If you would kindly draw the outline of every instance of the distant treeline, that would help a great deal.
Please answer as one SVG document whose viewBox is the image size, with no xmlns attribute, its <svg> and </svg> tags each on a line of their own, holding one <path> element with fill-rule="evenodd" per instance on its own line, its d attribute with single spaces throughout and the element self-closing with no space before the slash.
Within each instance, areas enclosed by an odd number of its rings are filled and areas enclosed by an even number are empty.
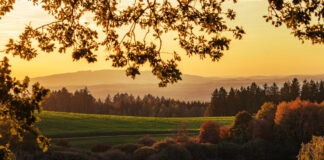
<svg viewBox="0 0 324 160">
<path fill-rule="evenodd" d="M 270 87 L 268 84 L 264 84 L 262 88 L 255 83 L 253 83 L 247 87 L 242 87 L 239 89 L 230 88 L 229 92 L 223 87 L 216 89 L 212 94 L 211 102 L 207 109 L 206 108 L 205 116 L 221 116 L 234 115 L 241 111 L 245 110 L 251 113 L 256 113 L 265 102 L 271 102 L 277 104 L 282 101 L 292 101 L 299 97 L 303 100 L 320 103 L 324 100 L 324 81 L 317 82 L 313 81 L 303 81 L 302 88 L 297 78 L 296 78 L 291 81 L 285 82 L 280 89 L 276 83 L 273 83 Z"/>
<path fill-rule="evenodd" d="M 302 100 L 306 100 L 319 103 L 324 101 L 324 81 L 316 82 L 312 80 L 310 81 L 303 81 L 302 86 L 296 78 L 291 81 L 285 82 L 280 89 L 276 83 L 273 83 L 270 87 L 267 83 L 261 87 L 255 83 L 253 83 L 249 86 L 238 89 L 231 88 L 228 92 L 224 87 L 218 88 L 212 93 L 211 102 L 207 103 L 198 101 L 188 102 L 171 99 L 167 99 L 163 97 L 155 97 L 149 94 L 142 97 L 134 97 L 133 95 L 125 93 L 121 94 L 117 94 L 112 97 L 109 94 L 104 101 L 100 99 L 96 100 L 90 93 L 87 88 L 75 91 L 74 93 L 69 92 L 66 88 L 52 92 L 50 97 L 46 99 L 43 104 L 44 110 L 81 113 L 109 114 L 116 115 L 142 116 L 161 117 L 186 117 L 209 116 L 232 116 L 241 111 L 245 110 L 251 113 L 256 113 L 265 102 L 271 102 L 275 104 L 284 101 L 294 101 L 298 96 Z"/>
<path fill-rule="evenodd" d="M 143 98 L 134 96 L 126 93 L 124 94 L 117 94 L 112 97 L 109 94 L 103 102 L 101 99 L 96 100 L 90 93 L 87 88 L 75 91 L 74 93 L 69 92 L 65 87 L 60 90 L 51 92 L 51 95 L 44 101 L 43 106 L 44 110 L 65 112 L 84 113 L 105 114 L 118 115 L 139 116 L 162 117 L 196 117 L 203 116 L 208 104 L 203 102 L 196 101 L 190 102 L 180 101 L 172 99 L 167 99 L 163 97 L 155 97 L 149 94 L 144 96 Z"/>
</svg>

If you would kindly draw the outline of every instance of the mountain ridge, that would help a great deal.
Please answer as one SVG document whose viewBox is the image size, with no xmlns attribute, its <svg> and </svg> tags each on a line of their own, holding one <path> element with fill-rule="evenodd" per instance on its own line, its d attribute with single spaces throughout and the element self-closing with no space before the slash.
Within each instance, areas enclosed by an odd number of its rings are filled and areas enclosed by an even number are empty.
<svg viewBox="0 0 324 160">
<path fill-rule="evenodd" d="M 236 88 L 249 85 L 253 82 L 255 82 L 259 85 L 266 83 L 270 85 L 275 82 L 280 86 L 286 81 L 291 80 L 295 77 L 299 79 L 301 86 L 304 79 L 309 80 L 311 79 L 317 81 L 324 80 L 324 74 L 312 75 L 298 75 L 276 76 L 261 76 L 239 77 L 207 77 L 195 75 L 183 74 L 182 76 L 183 80 L 177 83 L 168 85 L 168 87 L 163 88 L 159 88 L 158 85 L 159 80 L 153 76 L 150 71 L 144 71 L 134 79 L 127 77 L 124 70 L 100 70 L 96 71 L 81 71 L 69 73 L 57 74 L 46 76 L 31 78 L 31 83 L 38 82 L 44 86 L 53 90 L 57 90 L 66 87 L 70 92 L 87 87 L 94 97 L 104 99 L 108 94 L 113 95 L 117 93 L 127 93 L 132 94 L 135 96 L 143 96 L 146 94 L 151 94 L 155 96 L 162 96 L 181 100 L 190 101 L 198 100 L 203 101 L 209 101 L 213 90 L 222 86 L 228 89 L 231 87 Z"/>
</svg>

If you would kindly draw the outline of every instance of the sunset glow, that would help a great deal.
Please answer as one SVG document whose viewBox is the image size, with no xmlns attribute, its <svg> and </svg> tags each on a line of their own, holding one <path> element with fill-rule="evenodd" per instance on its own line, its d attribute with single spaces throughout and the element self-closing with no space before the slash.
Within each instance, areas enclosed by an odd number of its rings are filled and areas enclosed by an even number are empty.
<svg viewBox="0 0 324 160">
<path fill-rule="evenodd" d="M 168 36 L 164 36 L 165 41 L 163 45 L 163 51 L 169 51 L 177 50 L 182 56 L 182 60 L 180 64 L 180 70 L 184 73 L 205 76 L 236 76 L 267 75 L 282 75 L 305 74 L 324 74 L 324 46 L 318 45 L 312 45 L 309 41 L 303 44 L 297 38 L 293 37 L 285 27 L 277 28 L 266 22 L 262 17 L 267 12 L 267 2 L 258 0 L 241 0 L 235 6 L 237 13 L 237 19 L 235 23 L 243 26 L 247 33 L 242 40 L 233 40 L 230 46 L 230 50 L 226 51 L 224 55 L 219 62 L 212 62 L 208 59 L 200 60 L 198 56 L 186 57 L 184 52 L 175 41 L 167 41 Z M 69 53 L 63 54 L 56 53 L 52 54 L 41 53 L 39 56 L 29 62 L 16 57 L 14 58 L 10 57 L 14 75 L 18 78 L 26 76 L 35 77 L 59 73 L 72 72 L 83 70 L 91 70 L 114 69 L 109 61 L 105 61 L 105 57 L 108 53 L 102 49 L 98 52 L 99 60 L 97 63 L 89 64 L 84 60 L 78 62 L 74 62 Z M 17 38 L 19 34 L 23 31 L 26 24 L 32 24 L 32 26 L 38 26 L 52 21 L 53 19 L 48 15 L 39 7 L 34 7 L 31 3 L 24 0 L 18 0 L 13 11 L 6 15 L 0 22 L 0 47 L 3 48 L 10 38 Z M 145 71 L 151 68 L 144 67 Z"/>
</svg>

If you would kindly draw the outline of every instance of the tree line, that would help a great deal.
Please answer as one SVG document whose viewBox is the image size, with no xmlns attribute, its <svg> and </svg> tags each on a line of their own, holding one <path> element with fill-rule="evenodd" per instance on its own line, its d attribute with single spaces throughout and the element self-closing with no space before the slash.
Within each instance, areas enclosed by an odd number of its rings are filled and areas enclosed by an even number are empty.
<svg viewBox="0 0 324 160">
<path fill-rule="evenodd" d="M 228 92 L 224 87 L 216 88 L 212 94 L 211 103 L 206 109 L 205 116 L 225 116 L 234 115 L 241 111 L 245 110 L 251 113 L 256 113 L 260 108 L 260 106 L 266 102 L 271 102 L 275 104 L 279 104 L 279 102 L 285 101 L 287 102 L 295 100 L 298 96 L 302 100 L 307 100 L 311 102 L 315 102 L 319 103 L 324 101 L 324 81 L 318 81 L 316 82 L 312 80 L 308 81 L 304 80 L 302 86 L 298 80 L 299 79 L 295 78 L 291 81 L 286 81 L 280 89 L 276 83 L 274 83 L 270 86 L 266 83 L 261 87 L 255 83 L 253 83 L 249 86 L 238 89 L 231 88 Z"/>
<path fill-rule="evenodd" d="M 324 81 L 320 81 L 316 82 L 312 80 L 308 81 L 304 80 L 301 86 L 299 79 L 295 78 L 291 81 L 287 81 L 280 88 L 275 82 L 271 85 L 265 84 L 262 87 L 253 82 L 250 86 L 238 88 L 230 88 L 228 92 L 224 87 L 216 88 L 212 94 L 211 101 L 210 103 L 197 101 L 189 102 L 182 101 L 160 97 L 156 97 L 149 94 L 146 95 L 142 98 L 138 96 L 136 97 L 130 94 L 124 93 L 119 93 L 113 96 L 108 95 L 104 100 L 94 98 L 87 88 L 77 90 L 73 93 L 70 92 L 65 88 L 56 91 L 52 91 L 50 96 L 44 101 L 43 106 L 44 110 L 81 113 L 107 114 L 116 115 L 141 116 L 160 117 L 187 117 L 210 116 L 232 116 L 241 111 L 245 110 L 251 113 L 256 113 L 265 102 L 271 102 L 276 105 L 283 101 L 289 102 L 295 100 L 298 96 L 302 100 L 306 100 L 319 103 L 324 101 Z"/>
<path fill-rule="evenodd" d="M 54 111 L 69 112 L 82 113 L 105 114 L 117 115 L 138 116 L 163 117 L 196 117 L 203 116 L 206 109 L 208 105 L 208 103 L 198 101 L 188 102 L 171 99 L 169 99 L 162 97 L 156 97 L 149 94 L 142 97 L 134 97 L 133 95 L 125 93 L 118 93 L 112 97 L 109 95 L 103 100 L 99 99 L 97 100 L 92 96 L 87 88 L 77 90 L 73 93 L 70 92 L 65 88 L 60 89 L 62 90 L 52 91 L 50 96 L 44 101 L 43 106 L 44 110 Z"/>
</svg>

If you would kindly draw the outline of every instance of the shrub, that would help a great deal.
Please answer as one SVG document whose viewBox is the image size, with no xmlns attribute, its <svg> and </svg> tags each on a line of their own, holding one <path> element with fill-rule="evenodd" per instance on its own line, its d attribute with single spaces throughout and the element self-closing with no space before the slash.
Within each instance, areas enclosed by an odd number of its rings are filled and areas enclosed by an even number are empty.
<svg viewBox="0 0 324 160">
<path fill-rule="evenodd" d="M 32 157 L 24 155 L 23 157 L 18 158 L 16 159 L 31 160 L 109 160 L 111 159 L 106 159 L 100 155 L 89 152 L 85 152 L 85 151 L 72 148 L 52 147 L 51 146 L 47 152 L 43 152 L 41 151 L 34 154 L 32 154 Z"/>
<path fill-rule="evenodd" d="M 278 128 L 278 135 L 281 140 L 289 140 L 297 144 L 301 144 L 302 142 L 306 142 L 310 141 L 313 135 L 324 135 L 323 127 L 324 119 L 322 113 L 324 106 L 309 102 L 310 101 L 302 101 L 299 99 L 288 103 L 284 102 L 279 104 L 276 113 L 275 119 L 275 123 Z"/>
<path fill-rule="evenodd" d="M 138 143 L 143 145 L 146 146 L 151 146 L 156 142 L 154 138 L 149 136 L 143 136 L 145 137 L 141 137 L 138 142 Z"/>
<path fill-rule="evenodd" d="M 272 122 L 268 120 L 264 120 L 256 119 L 257 120 L 252 120 L 249 126 L 249 132 L 250 134 L 252 139 L 261 139 L 269 141 L 272 141 L 274 138 L 274 128 L 273 122 Z"/>
<path fill-rule="evenodd" d="M 275 154 L 273 154 L 271 155 L 271 159 L 279 159 L 292 160 L 296 160 L 296 156 L 298 155 L 298 150 L 299 152 L 300 147 L 290 143 L 280 142 L 279 143 L 272 145 L 272 149 Z"/>
<path fill-rule="evenodd" d="M 246 160 L 268 160 L 271 155 L 271 153 L 269 145 L 267 142 L 261 139 L 254 139 L 256 140 L 252 140 L 246 143 L 242 146 L 241 152 L 244 156 Z"/>
<path fill-rule="evenodd" d="M 65 147 L 67 148 L 71 146 L 70 145 L 68 141 L 64 139 L 60 139 L 56 142 L 56 146 Z"/>
<path fill-rule="evenodd" d="M 220 127 L 218 123 L 212 121 L 209 121 L 205 122 L 201 125 L 200 132 L 198 139 L 199 142 L 202 143 L 216 143 L 220 140 L 219 135 L 219 129 Z"/>
<path fill-rule="evenodd" d="M 189 142 L 185 144 L 184 143 L 184 147 L 189 151 L 191 155 L 193 160 L 205 160 L 214 158 L 216 157 L 212 155 L 214 155 L 213 152 L 208 152 L 206 145 L 206 144 L 199 143 L 195 142 Z M 207 145 L 209 145 L 208 143 Z"/>
<path fill-rule="evenodd" d="M 112 146 L 102 143 L 94 145 L 91 149 L 92 152 L 104 152 L 110 149 L 111 147 Z"/>
<path fill-rule="evenodd" d="M 307 144 L 302 144 L 302 146 L 298 155 L 298 160 L 323 160 L 324 158 L 324 137 L 318 137 L 314 136 L 311 141 Z"/>
<path fill-rule="evenodd" d="M 146 160 L 152 155 L 156 153 L 156 151 L 151 147 L 146 146 L 139 148 L 134 152 L 133 157 L 134 160 Z"/>
<path fill-rule="evenodd" d="M 144 145 L 139 144 L 135 144 L 130 143 L 126 144 L 118 144 L 112 147 L 112 149 L 119 150 L 128 154 L 133 154 L 134 151 L 143 146 Z"/>
<path fill-rule="evenodd" d="M 229 125 L 225 125 L 220 127 L 219 136 L 221 140 L 225 140 L 226 141 L 230 140 L 230 130 L 231 126 Z"/>
<path fill-rule="evenodd" d="M 176 141 L 174 139 L 170 138 L 164 138 L 163 140 L 159 141 L 154 144 L 153 144 L 152 148 L 159 152 L 171 145 L 176 144 Z"/>
<path fill-rule="evenodd" d="M 232 125 L 230 129 L 230 136 L 233 141 L 237 143 L 245 143 L 251 139 L 251 134 L 249 133 L 249 129 L 248 129 L 250 124 L 253 119 L 251 115 L 251 114 L 246 111 L 241 111 L 236 115 Z"/>
<path fill-rule="evenodd" d="M 189 151 L 185 148 L 182 146 L 178 144 L 172 144 L 170 145 L 169 145 L 158 153 L 154 155 L 153 155 L 148 159 L 153 160 L 192 160 L 192 157 Z"/>
<path fill-rule="evenodd" d="M 214 151 L 218 158 L 222 159 L 223 160 L 233 160 L 237 159 L 240 153 L 240 146 L 236 144 L 227 142 L 222 142 L 215 145 L 210 146 L 209 148 L 213 151 Z"/>
<path fill-rule="evenodd" d="M 123 152 L 119 150 L 113 149 L 111 150 L 109 150 L 103 153 L 104 157 L 109 159 L 110 160 L 128 160 L 129 158 L 126 153 Z"/>
<path fill-rule="evenodd" d="M 175 137 L 175 140 L 177 143 L 184 144 L 189 142 L 193 140 L 189 138 L 190 137 L 184 136 L 179 135 Z"/>
</svg>

